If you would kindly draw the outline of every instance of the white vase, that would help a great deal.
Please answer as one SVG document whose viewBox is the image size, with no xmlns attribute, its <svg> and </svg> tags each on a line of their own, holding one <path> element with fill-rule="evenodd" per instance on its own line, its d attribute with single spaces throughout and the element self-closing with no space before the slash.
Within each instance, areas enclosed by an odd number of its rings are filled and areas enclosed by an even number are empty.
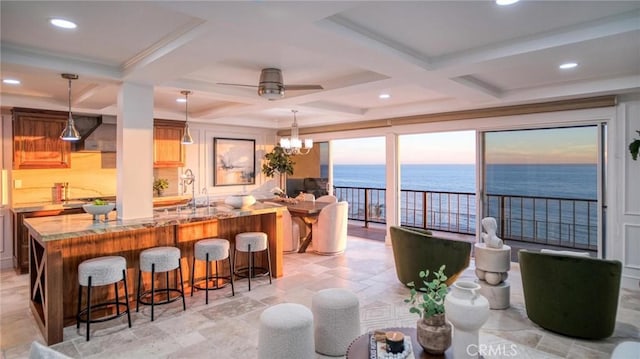
<svg viewBox="0 0 640 359">
<path fill-rule="evenodd" d="M 479 294 L 480 287 L 477 283 L 464 281 L 460 281 L 454 283 L 451 287 L 451 291 L 446 295 L 444 304 L 446 316 L 454 327 L 453 336 L 453 357 L 457 359 L 470 358 L 478 358 L 479 344 L 479 329 L 487 320 L 489 316 L 489 303 L 487 299 Z"/>
</svg>

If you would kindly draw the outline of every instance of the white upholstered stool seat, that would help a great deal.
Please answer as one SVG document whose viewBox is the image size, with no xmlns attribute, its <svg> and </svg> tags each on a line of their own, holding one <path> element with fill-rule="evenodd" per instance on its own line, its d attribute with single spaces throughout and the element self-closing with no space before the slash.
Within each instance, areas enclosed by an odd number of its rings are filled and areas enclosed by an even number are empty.
<svg viewBox="0 0 640 359">
<path fill-rule="evenodd" d="M 86 260 L 80 263 L 78 267 L 78 299 L 76 319 L 78 329 L 81 322 L 87 323 L 86 332 L 86 340 L 89 341 L 90 337 L 90 324 L 114 319 L 126 314 L 128 318 L 128 326 L 131 327 L 128 293 L 126 278 L 126 272 L 127 268 L 126 259 L 120 256 L 105 256 Z M 91 303 L 91 299 L 92 287 L 99 286 L 114 284 L 115 300 L 98 303 Z M 104 308 L 111 306 L 115 307 L 116 313 L 105 317 L 95 318 L 91 318 L 92 311 L 98 308 Z M 120 302 L 118 287 L 119 281 L 123 281 L 125 297 Z M 87 299 L 85 307 L 82 306 L 82 297 L 83 287 L 87 287 Z M 119 309 L 123 306 L 123 312 Z"/>
<path fill-rule="evenodd" d="M 241 277 L 247 277 L 249 292 L 251 289 L 251 278 L 260 275 L 267 275 L 269 278 L 269 283 L 272 284 L 271 271 L 271 259 L 268 242 L 268 237 L 266 233 L 260 232 L 245 232 L 241 233 L 238 233 L 235 237 L 234 264 L 235 262 L 234 275 Z M 255 267 L 255 252 L 259 252 L 261 251 L 266 251 L 267 253 L 268 267 Z M 248 260 L 248 265 L 245 267 L 237 268 L 237 256 L 238 252 L 247 252 Z"/>
<path fill-rule="evenodd" d="M 347 289 L 339 288 L 332 288 L 319 291 L 312 296 L 312 310 L 314 317 L 315 349 L 318 353 L 330 356 L 342 356 L 346 355 L 349 344 L 360 335 L 360 326 L 359 301 L 356 295 Z"/>
<path fill-rule="evenodd" d="M 208 304 L 209 290 L 217 290 L 225 287 L 227 283 L 231 283 L 232 296 L 235 295 L 233 279 L 233 267 L 230 255 L 230 244 L 228 240 L 219 238 L 211 238 L 197 241 L 194 246 L 194 256 L 191 271 L 191 295 L 192 297 L 195 289 L 206 290 L 205 299 L 205 303 Z M 205 286 L 196 284 L 195 273 L 196 260 L 205 261 L 206 268 L 204 280 Z M 228 260 L 229 269 L 228 271 L 229 275 L 225 276 L 221 275 L 218 262 L 225 259 Z M 215 272 L 213 275 L 210 270 L 210 264 L 212 261 L 215 265 Z M 210 281 L 214 282 L 212 286 L 209 285 Z"/>
<path fill-rule="evenodd" d="M 163 246 L 144 250 L 140 253 L 139 262 L 138 289 L 137 296 L 136 311 L 139 312 L 139 304 L 151 305 L 151 321 L 154 321 L 154 306 L 170 303 L 182 297 L 183 306 L 183 310 L 187 310 L 184 295 L 184 289 L 181 265 L 181 254 L 179 249 L 175 247 Z M 151 289 L 141 293 L 142 283 L 142 272 L 151 272 Z M 169 271 L 176 270 L 179 276 L 179 288 L 170 288 Z M 160 272 L 165 272 L 165 287 L 161 288 L 155 288 L 155 274 Z M 159 301 L 154 297 L 162 293 L 166 293 L 166 298 Z M 175 293 L 179 295 L 171 297 L 169 293 Z"/>
<path fill-rule="evenodd" d="M 263 311 L 260 317 L 260 321 L 258 345 L 258 359 L 283 359 L 287 358 L 304 359 L 310 359 L 315 358 L 314 347 L 313 324 L 313 316 L 311 311 L 306 307 L 302 305 L 293 303 L 282 303 L 270 307 Z"/>
</svg>

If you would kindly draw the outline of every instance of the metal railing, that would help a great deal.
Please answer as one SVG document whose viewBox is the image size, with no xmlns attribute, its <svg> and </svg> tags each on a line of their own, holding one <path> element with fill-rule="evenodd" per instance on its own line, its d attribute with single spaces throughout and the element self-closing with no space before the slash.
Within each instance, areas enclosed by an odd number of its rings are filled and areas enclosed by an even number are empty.
<svg viewBox="0 0 640 359">
<path fill-rule="evenodd" d="M 503 195 L 487 195 L 484 212 L 488 216 L 495 217 L 499 225 L 498 235 L 503 239 L 573 248 L 597 250 L 597 200 L 581 199 Z M 405 226 L 466 234 L 476 234 L 476 194 L 467 192 L 443 192 L 416 190 L 401 190 L 401 224 Z M 349 203 L 348 216 L 350 220 L 364 221 L 365 227 L 370 223 L 386 223 L 386 215 L 385 200 L 386 190 L 382 188 L 334 186 L 334 193 L 338 199 Z"/>
</svg>

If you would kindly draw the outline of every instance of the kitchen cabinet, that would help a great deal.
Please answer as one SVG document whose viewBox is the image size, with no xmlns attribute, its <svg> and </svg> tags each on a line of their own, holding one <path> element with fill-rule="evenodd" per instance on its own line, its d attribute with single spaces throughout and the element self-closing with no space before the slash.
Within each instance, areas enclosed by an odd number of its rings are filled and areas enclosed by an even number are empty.
<svg viewBox="0 0 640 359">
<path fill-rule="evenodd" d="M 27 228 L 23 223 L 25 218 L 43 217 L 50 216 L 84 213 L 83 208 L 69 208 L 67 209 L 51 209 L 26 212 L 21 212 L 13 211 L 13 266 L 17 274 L 24 274 L 29 272 L 29 232 Z"/>
<path fill-rule="evenodd" d="M 181 142 L 184 129 L 184 122 L 179 121 L 161 120 L 156 119 L 154 122 L 154 168 L 184 167 L 185 150 Z"/>
<path fill-rule="evenodd" d="M 13 109 L 14 169 L 36 169 L 59 168 L 70 168 L 70 158 L 71 146 L 70 142 L 61 140 L 59 137 L 66 124 L 68 114 L 66 112 L 24 109 Z"/>
</svg>

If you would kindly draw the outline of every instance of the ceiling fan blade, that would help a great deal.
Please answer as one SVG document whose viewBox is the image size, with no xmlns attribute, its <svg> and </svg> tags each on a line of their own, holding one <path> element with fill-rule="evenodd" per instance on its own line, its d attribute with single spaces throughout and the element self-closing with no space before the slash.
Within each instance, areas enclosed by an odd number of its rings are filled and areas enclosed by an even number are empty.
<svg viewBox="0 0 640 359">
<path fill-rule="evenodd" d="M 284 85 L 285 90 L 323 90 L 323 87 L 320 85 L 316 85 L 306 84 L 304 85 Z"/>
<path fill-rule="evenodd" d="M 234 86 L 243 87 L 249 87 L 256 88 L 259 86 L 255 85 L 238 84 L 234 83 L 215 83 L 218 85 Z"/>
</svg>

